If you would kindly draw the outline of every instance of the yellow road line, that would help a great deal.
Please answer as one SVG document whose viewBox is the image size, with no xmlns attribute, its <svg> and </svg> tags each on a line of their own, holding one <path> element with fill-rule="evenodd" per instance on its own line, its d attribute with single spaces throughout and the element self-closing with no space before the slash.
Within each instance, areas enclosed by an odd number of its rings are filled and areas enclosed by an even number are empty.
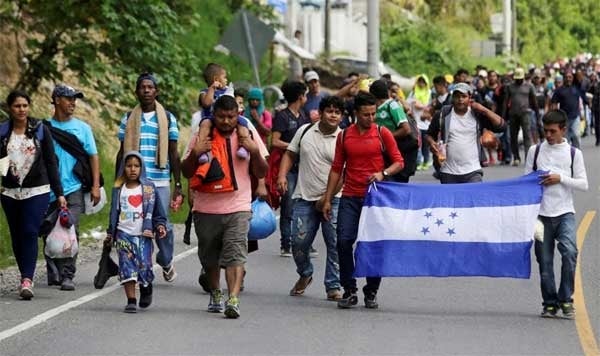
<svg viewBox="0 0 600 356">
<path fill-rule="evenodd" d="M 600 351 L 590 322 L 585 303 L 582 278 L 581 273 L 581 257 L 580 257 L 576 269 L 575 280 L 574 303 L 578 308 L 576 313 L 575 322 L 581 345 L 585 355 L 600 355 Z M 596 211 L 588 211 L 583 218 L 577 230 L 577 245 L 580 256 L 587 232 L 596 213 Z"/>
</svg>

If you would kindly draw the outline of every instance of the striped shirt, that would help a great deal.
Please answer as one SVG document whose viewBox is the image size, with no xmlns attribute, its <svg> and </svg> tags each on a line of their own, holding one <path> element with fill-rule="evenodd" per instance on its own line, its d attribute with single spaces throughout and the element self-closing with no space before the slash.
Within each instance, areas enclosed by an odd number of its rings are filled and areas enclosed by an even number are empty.
<svg viewBox="0 0 600 356">
<path fill-rule="evenodd" d="M 140 152 L 144 160 L 147 178 L 151 180 L 156 186 L 169 186 L 170 176 L 170 165 L 167 161 L 167 167 L 163 169 L 158 168 L 156 162 L 156 151 L 159 145 L 158 136 L 159 132 L 158 123 L 158 119 L 155 111 L 147 113 L 143 113 L 140 125 Z M 174 115 L 167 111 L 167 115 L 169 120 L 169 141 L 177 141 L 179 137 L 179 133 L 176 119 Z M 124 141 L 126 124 L 130 113 L 126 113 L 122 118 L 118 134 L 118 139 L 122 142 Z"/>
</svg>

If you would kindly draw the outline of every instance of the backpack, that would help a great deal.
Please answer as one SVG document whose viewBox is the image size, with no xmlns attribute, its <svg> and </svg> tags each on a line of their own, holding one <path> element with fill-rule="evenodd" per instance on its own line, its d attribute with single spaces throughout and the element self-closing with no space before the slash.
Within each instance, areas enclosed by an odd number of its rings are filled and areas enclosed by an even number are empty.
<svg viewBox="0 0 600 356">
<path fill-rule="evenodd" d="M 238 189 L 233 162 L 233 157 L 230 137 L 223 137 L 216 128 L 213 128 L 211 136 L 212 140 L 211 153 L 213 157 L 210 163 L 199 165 L 194 174 L 189 181 L 190 189 L 206 193 L 223 193 L 236 191 Z"/>
<path fill-rule="evenodd" d="M 539 153 L 541 145 L 541 143 L 540 143 L 536 145 L 536 146 L 534 154 L 534 159 L 532 169 L 533 171 L 537 171 L 537 160 Z M 571 176 L 572 178 L 574 174 L 573 165 L 574 158 L 576 151 L 575 147 L 571 146 L 570 147 L 570 151 L 571 161 L 570 168 L 571 172 Z"/>
<path fill-rule="evenodd" d="M 11 125 L 10 121 L 0 123 L 0 143 L 4 148 L 7 142 L 4 142 L 9 139 L 8 135 L 11 128 Z M 42 122 L 38 121 L 33 128 L 35 128 L 35 136 L 37 140 L 36 146 L 39 146 L 39 142 L 44 141 L 44 132 Z"/>
</svg>

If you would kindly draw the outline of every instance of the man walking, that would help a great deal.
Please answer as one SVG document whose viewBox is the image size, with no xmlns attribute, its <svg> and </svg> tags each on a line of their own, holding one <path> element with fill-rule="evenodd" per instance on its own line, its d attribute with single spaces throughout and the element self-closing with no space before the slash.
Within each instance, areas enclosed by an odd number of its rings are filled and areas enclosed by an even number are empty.
<svg viewBox="0 0 600 356">
<path fill-rule="evenodd" d="M 289 295 L 296 296 L 302 295 L 312 281 L 313 267 L 310 258 L 310 249 L 320 224 L 327 251 L 326 265 L 324 281 L 327 299 L 336 301 L 342 298 L 340 288 L 336 230 L 337 224 L 337 212 L 339 204 L 339 192 L 332 200 L 332 217 L 328 222 L 324 219 L 320 210 L 323 204 L 324 196 L 327 186 L 327 179 L 334 155 L 337 136 L 341 131 L 339 127 L 344 109 L 344 100 L 336 96 L 329 96 L 322 100 L 319 107 L 320 120 L 313 124 L 305 124 L 299 128 L 283 156 L 279 173 L 278 186 L 281 191 L 287 191 L 287 173 L 298 159 L 299 161 L 299 170 L 297 183 L 292 196 L 295 201 L 292 214 L 292 250 L 298 273 L 300 277 L 291 290 Z"/>
<path fill-rule="evenodd" d="M 481 182 L 483 174 L 481 162 L 485 160 L 485 154 L 481 148 L 480 137 L 484 128 L 494 132 L 503 132 L 505 124 L 501 117 L 477 102 L 471 101 L 471 86 L 465 83 L 459 83 L 455 86 L 452 96 L 452 105 L 443 107 L 433 119 L 426 136 L 433 154 L 441 164 L 440 173 L 440 180 L 442 184 L 453 183 L 462 183 Z M 436 140 L 439 136 L 443 142 L 440 146 Z"/>
<path fill-rule="evenodd" d="M 566 136 L 570 144 L 578 148 L 580 147 L 580 113 L 581 103 L 586 103 L 588 99 L 583 96 L 581 92 L 577 87 L 573 85 L 574 77 L 573 73 L 570 70 L 565 73 L 564 77 L 565 81 L 564 85 L 556 89 L 553 94 L 551 101 L 552 105 L 552 109 L 561 109 L 566 113 L 568 118 Z"/>
<path fill-rule="evenodd" d="M 121 145 L 117 155 L 116 168 L 121 163 L 123 152 L 139 151 L 143 158 L 148 180 L 153 182 L 156 187 L 161 202 L 166 212 L 172 205 L 175 209 L 181 204 L 182 196 L 180 177 L 180 160 L 177 145 L 179 133 L 175 116 L 166 110 L 157 100 L 159 92 L 156 78 L 151 73 L 141 73 L 136 82 L 136 93 L 139 103 L 134 109 L 122 117 L 118 135 Z M 158 250 L 156 261 L 162 268 L 163 279 L 168 282 L 174 281 L 177 275 L 172 262 L 174 245 L 174 235 L 172 225 L 168 222 L 166 238 L 156 239 Z M 172 173 L 175 183 L 175 189 L 172 196 L 173 204 L 170 204 L 170 183 Z"/>
<path fill-rule="evenodd" d="M 575 211 L 573 201 L 573 189 L 584 191 L 588 189 L 588 184 L 585 166 L 582 153 L 579 149 L 572 147 L 564 137 L 567 131 L 568 116 L 563 111 L 553 110 L 544 115 L 543 122 L 546 141 L 530 148 L 525 167 L 525 174 L 535 171 L 545 172 L 540 176 L 541 183 L 545 187 L 540 207 L 539 218 L 544 226 L 543 241 L 535 240 L 535 252 L 540 272 L 541 291 L 543 300 L 542 317 L 554 317 L 560 308 L 565 318 L 574 318 L 575 312 L 573 305 L 574 280 L 578 253 L 577 249 Z M 562 257 L 560 286 L 557 293 L 555 282 L 554 271 L 554 258 L 555 242 Z"/>
<path fill-rule="evenodd" d="M 211 139 L 201 142 L 196 135 L 191 140 L 182 163 L 182 170 L 186 178 L 196 177 L 197 185 L 191 184 L 195 191 L 193 205 L 194 226 L 198 240 L 198 254 L 208 277 L 210 291 L 210 298 L 208 308 L 209 312 L 224 312 L 227 318 L 238 318 L 240 313 L 239 295 L 248 251 L 247 237 L 251 215 L 251 176 L 260 179 L 265 177 L 268 165 L 262 154 L 266 149 L 260 137 L 237 137 L 238 106 L 234 98 L 229 96 L 222 96 L 214 102 L 214 126 Z M 225 308 L 223 304 L 223 296 L 219 283 L 221 266 L 225 267 L 226 279 L 229 295 Z M 210 166 L 206 165 L 199 166 L 198 157 L 209 150 L 213 151 L 213 160 Z M 231 154 L 239 146 L 243 146 L 250 154 L 250 159 L 239 159 Z M 220 165 L 220 174 L 214 176 L 213 166 L 216 171 Z"/>
<path fill-rule="evenodd" d="M 56 136 L 54 139 L 55 153 L 57 157 L 61 182 L 75 229 L 78 237 L 79 227 L 79 218 L 84 209 L 84 194 L 83 189 L 89 189 L 90 195 L 93 205 L 97 205 L 100 200 L 100 167 L 96 144 L 90 125 L 72 116 L 77 105 L 75 100 L 83 98 L 83 93 L 69 86 L 62 84 L 55 87 L 52 94 L 52 102 L 54 106 L 54 115 L 49 121 L 52 130 L 64 131 L 68 140 L 69 144 L 82 146 L 83 150 L 87 153 L 87 157 L 74 157 L 67 149 L 65 142 L 58 142 Z M 60 285 L 62 290 L 71 291 L 75 289 L 75 285 L 73 281 L 76 271 L 76 263 L 77 255 L 70 258 L 52 258 L 45 256 L 48 275 L 48 285 Z M 83 187 L 81 179 L 73 171 L 79 159 L 88 159 L 91 170 L 92 182 L 91 187 Z M 51 194 L 50 203 L 45 220 L 49 221 L 52 227 L 57 220 L 57 203 L 55 195 Z"/>
<path fill-rule="evenodd" d="M 356 280 L 353 276 L 354 268 L 353 246 L 357 238 L 358 228 L 363 202 L 366 195 L 368 186 L 373 182 L 380 181 L 399 172 L 403 167 L 403 159 L 396 145 L 393 135 L 387 128 L 378 126 L 374 124 L 376 112 L 376 99 L 372 94 L 360 92 L 355 99 L 355 110 L 357 122 L 348 128 L 337 137 L 334 160 L 328 177 L 327 188 L 323 202 L 323 215 L 326 220 L 331 220 L 334 212 L 332 202 L 342 180 L 342 173 L 344 173 L 342 196 L 340 200 L 339 209 L 337 220 L 338 253 L 340 265 L 340 281 L 344 291 L 342 298 L 337 304 L 339 308 L 350 308 L 356 306 L 358 302 Z M 377 294 L 381 281 L 381 277 L 367 277 L 367 282 L 363 289 L 365 308 L 378 308 Z M 386 160 L 391 163 L 386 165 Z"/>
<path fill-rule="evenodd" d="M 530 109 L 534 111 L 536 123 L 540 119 L 534 87 L 525 81 L 525 73 L 523 68 L 516 68 L 513 78 L 515 82 L 505 87 L 505 98 L 503 101 L 504 108 L 502 117 L 507 118 L 510 126 L 510 133 L 511 149 L 513 157 L 513 166 L 518 166 L 521 162 L 519 153 L 518 134 L 520 129 L 522 130 L 524 150 L 526 155 L 531 145 L 530 118 Z"/>
</svg>

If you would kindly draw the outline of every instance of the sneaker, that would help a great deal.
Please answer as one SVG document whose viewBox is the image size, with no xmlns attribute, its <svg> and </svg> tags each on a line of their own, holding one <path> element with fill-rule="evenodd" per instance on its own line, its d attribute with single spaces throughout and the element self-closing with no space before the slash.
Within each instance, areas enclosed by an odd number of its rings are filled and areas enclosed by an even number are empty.
<svg viewBox="0 0 600 356">
<path fill-rule="evenodd" d="M 239 147 L 236 153 L 237 157 L 241 159 L 248 159 L 249 155 L 248 151 L 243 147 Z"/>
<path fill-rule="evenodd" d="M 28 278 L 23 278 L 19 287 L 19 295 L 22 300 L 28 300 L 32 299 L 34 295 L 33 290 L 33 282 Z"/>
<path fill-rule="evenodd" d="M 513 159 L 512 166 L 518 166 L 520 165 L 520 161 L 519 159 L 515 159 L 514 161 Z"/>
<path fill-rule="evenodd" d="M 146 308 L 150 306 L 152 302 L 152 296 L 153 290 L 151 282 L 147 287 L 140 285 L 140 294 L 139 307 L 142 308 Z"/>
<path fill-rule="evenodd" d="M 341 300 L 343 295 L 341 291 L 338 289 L 333 289 L 327 292 L 327 300 L 330 301 L 339 301 Z"/>
<path fill-rule="evenodd" d="M 209 162 L 210 158 L 208 154 L 206 153 L 202 153 L 198 158 L 198 163 L 200 164 L 204 164 Z"/>
<path fill-rule="evenodd" d="M 72 279 L 70 278 L 64 278 L 61 284 L 61 286 L 60 290 L 67 291 L 74 291 L 75 289 L 75 285 Z"/>
<path fill-rule="evenodd" d="M 548 318 L 552 318 L 556 316 L 557 314 L 557 307 L 554 305 L 545 305 L 540 315 L 541 317 Z"/>
<path fill-rule="evenodd" d="M 307 277 L 300 277 L 293 287 L 289 292 L 290 296 L 298 296 L 303 295 L 306 290 L 310 285 L 311 284 L 313 279 L 311 275 Z"/>
<path fill-rule="evenodd" d="M 561 307 L 563 317 L 569 319 L 574 319 L 575 315 L 575 309 L 572 303 L 561 303 L 560 305 L 560 309 Z"/>
<path fill-rule="evenodd" d="M 135 303 L 129 303 L 125 306 L 124 311 L 126 313 L 137 313 L 137 307 Z"/>
<path fill-rule="evenodd" d="M 310 249 L 310 253 L 309 251 L 310 257 L 318 257 L 319 255 L 318 251 L 313 247 L 311 245 Z"/>
<path fill-rule="evenodd" d="M 226 318 L 229 318 L 234 319 L 240 317 L 239 298 L 236 296 L 230 296 L 226 304 L 224 313 Z"/>
<path fill-rule="evenodd" d="M 210 298 L 208 306 L 207 311 L 213 313 L 218 313 L 223 312 L 223 295 L 221 290 L 219 289 L 214 289 L 216 290 L 212 290 L 210 294 Z"/>
<path fill-rule="evenodd" d="M 173 265 L 171 263 L 171 265 L 165 268 L 164 266 L 162 272 L 164 280 L 168 282 L 172 282 L 176 279 L 177 275 Z"/>
<path fill-rule="evenodd" d="M 202 288 L 204 292 L 209 293 L 211 292 L 209 284 L 208 277 L 204 271 L 202 271 L 199 276 L 198 278 L 198 282 Z"/>
<path fill-rule="evenodd" d="M 353 307 L 357 305 L 358 301 L 356 290 L 346 290 L 343 295 L 341 299 L 337 302 L 337 307 L 343 309 L 348 309 Z"/>
<path fill-rule="evenodd" d="M 363 288 L 364 295 L 364 299 L 365 307 L 369 309 L 377 309 L 378 307 L 377 297 L 376 292 L 369 291 L 365 291 Z"/>
<path fill-rule="evenodd" d="M 280 251 L 280 256 L 283 257 L 292 257 L 292 255 L 291 248 L 281 248 Z"/>
</svg>

